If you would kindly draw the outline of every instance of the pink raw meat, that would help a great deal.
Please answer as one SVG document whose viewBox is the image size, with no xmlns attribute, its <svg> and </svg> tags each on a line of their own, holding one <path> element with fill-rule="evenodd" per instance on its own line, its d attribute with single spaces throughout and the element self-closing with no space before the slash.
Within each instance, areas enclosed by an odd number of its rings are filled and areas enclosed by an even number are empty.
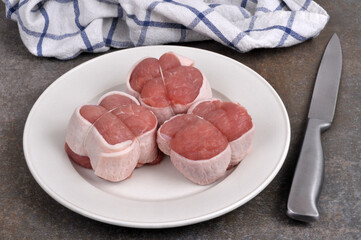
<svg viewBox="0 0 361 240">
<path fill-rule="evenodd" d="M 188 113 L 197 115 L 205 119 L 211 123 L 226 136 L 230 144 L 232 151 L 232 157 L 229 168 L 236 165 L 251 151 L 254 132 L 254 126 L 251 118 L 246 109 L 239 104 L 231 102 L 223 102 L 218 99 L 210 99 L 206 100 L 200 101 L 190 107 Z"/>
<path fill-rule="evenodd" d="M 157 119 L 153 113 L 145 108 L 144 106 L 140 106 L 137 100 L 133 97 L 125 93 L 116 91 L 114 92 L 110 92 L 106 94 L 100 99 L 98 104 L 104 107 L 108 110 L 112 111 L 112 114 L 116 115 L 130 130 L 136 137 L 138 143 L 140 147 L 140 156 L 138 161 L 137 168 L 145 164 L 155 164 L 159 163 L 162 159 L 162 155 L 158 150 L 156 143 L 156 132 L 158 123 Z"/>
<path fill-rule="evenodd" d="M 244 107 L 236 103 L 228 102 L 223 102 L 217 99 L 208 99 L 197 102 L 190 107 L 187 114 L 179 114 L 166 121 L 158 130 L 157 135 L 157 140 L 158 146 L 161 151 L 169 156 L 174 166 L 187 178 L 193 182 L 202 185 L 213 183 L 220 178 L 225 175 L 225 171 L 238 164 L 251 150 L 254 131 L 254 126 L 251 118 Z"/>
<path fill-rule="evenodd" d="M 225 136 L 215 127 L 209 122 L 193 114 L 181 114 L 173 117 L 167 121 L 159 128 L 158 133 L 157 140 L 159 148 L 166 154 L 170 155 L 170 158 L 174 166 L 187 178 L 193 182 L 202 185 L 210 184 L 222 177 L 225 173 L 230 162 L 231 156 L 231 149 Z"/>
<path fill-rule="evenodd" d="M 161 156 L 156 146 L 156 134 L 157 120 L 154 114 L 140 105 L 135 98 L 127 94 L 120 92 L 110 92 L 103 96 L 99 101 L 99 105 L 87 105 L 77 108 L 70 120 L 67 131 L 65 149 L 70 158 L 81 166 L 93 168 L 96 175 L 110 181 L 120 181 L 129 177 L 136 166 L 141 166 L 146 163 L 155 164 L 161 160 Z"/>
<path fill-rule="evenodd" d="M 139 99 L 140 103 L 155 113 L 160 124 L 176 114 L 185 113 L 190 106 L 195 102 L 204 99 L 212 97 L 212 92 L 209 84 L 206 78 L 197 68 L 193 67 L 193 61 L 170 52 L 162 55 L 159 60 L 152 58 L 146 58 L 142 60 L 131 70 L 127 79 L 127 84 L 128 92 Z"/>
</svg>

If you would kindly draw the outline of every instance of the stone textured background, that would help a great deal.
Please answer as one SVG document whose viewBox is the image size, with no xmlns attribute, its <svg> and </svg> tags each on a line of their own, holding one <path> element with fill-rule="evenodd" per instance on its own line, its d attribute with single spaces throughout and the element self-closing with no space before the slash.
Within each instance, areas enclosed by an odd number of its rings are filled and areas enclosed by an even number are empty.
<svg viewBox="0 0 361 240">
<path fill-rule="evenodd" d="M 22 137 L 24 125 L 28 114 L 35 101 L 50 84 L 64 73 L 76 66 L 101 54 L 81 54 L 78 58 L 68 61 L 40 58 L 31 55 L 21 42 L 16 23 L 5 18 L 5 5 L 0 3 L 0 93 L 0 239 L 292 239 L 361 239 L 361 125 L 360 112 L 361 94 L 361 6 L 359 0 L 332 1 L 320 0 L 316 1 L 327 10 L 331 17 L 326 27 L 317 38 L 292 47 L 279 49 L 261 49 L 241 54 L 212 41 L 188 43 L 183 45 L 209 50 L 225 55 L 247 65 L 269 81 L 283 100 L 289 113 L 292 131 L 291 145 L 286 161 L 279 173 L 269 186 L 250 202 L 227 214 L 212 220 L 189 226 L 169 229 L 151 230 L 133 229 L 109 225 L 86 218 L 69 210 L 58 203 L 45 193 L 35 181 L 27 167 L 22 150 Z M 326 178 L 319 202 L 321 217 L 319 222 L 307 224 L 294 221 L 285 216 L 287 199 L 293 174 L 306 125 L 308 110 L 315 78 L 323 52 L 328 41 L 334 32 L 338 33 L 343 49 L 343 70 L 336 112 L 332 127 L 322 135 L 324 150 Z"/>
</svg>

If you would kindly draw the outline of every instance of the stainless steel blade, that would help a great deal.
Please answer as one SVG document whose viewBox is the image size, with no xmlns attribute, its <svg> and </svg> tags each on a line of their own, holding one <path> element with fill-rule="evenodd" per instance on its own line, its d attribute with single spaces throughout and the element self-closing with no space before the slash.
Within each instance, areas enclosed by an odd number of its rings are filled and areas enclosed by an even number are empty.
<svg viewBox="0 0 361 240">
<path fill-rule="evenodd" d="M 342 54 L 340 42 L 338 36 L 334 34 L 328 44 L 324 53 L 319 69 L 316 80 L 314 89 L 310 108 L 308 117 L 312 119 L 318 119 L 326 121 L 330 123 L 332 122 L 334 115 L 338 91 L 341 74 L 342 64 Z"/>
<path fill-rule="evenodd" d="M 307 127 L 291 188 L 287 206 L 287 215 L 292 218 L 301 221 L 308 222 L 317 221 L 319 218 L 319 212 L 317 208 L 317 202 L 321 191 L 324 174 L 324 163 L 321 139 L 321 133 L 330 127 L 334 114 L 340 80 L 342 64 L 342 59 L 341 46 L 338 37 L 334 34 L 327 46 L 321 62 L 317 76 L 311 103 Z"/>
</svg>

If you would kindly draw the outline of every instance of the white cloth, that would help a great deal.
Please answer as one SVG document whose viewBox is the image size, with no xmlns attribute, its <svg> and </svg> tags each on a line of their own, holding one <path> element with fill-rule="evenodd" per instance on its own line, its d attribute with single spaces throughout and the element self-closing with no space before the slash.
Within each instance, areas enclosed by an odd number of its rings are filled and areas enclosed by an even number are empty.
<svg viewBox="0 0 361 240">
<path fill-rule="evenodd" d="M 166 0 L 162 1 L 144 0 L 3 0 L 6 5 L 6 16 L 17 22 L 22 40 L 31 53 L 38 56 L 54 57 L 62 59 L 72 59 L 82 52 L 106 52 L 110 47 L 119 48 L 125 48 L 146 45 L 206 40 L 212 39 L 241 52 L 245 52 L 255 48 L 287 47 L 317 36 L 327 23 L 329 17 L 326 11 L 313 1 L 309 0 L 198 0 Z"/>
</svg>

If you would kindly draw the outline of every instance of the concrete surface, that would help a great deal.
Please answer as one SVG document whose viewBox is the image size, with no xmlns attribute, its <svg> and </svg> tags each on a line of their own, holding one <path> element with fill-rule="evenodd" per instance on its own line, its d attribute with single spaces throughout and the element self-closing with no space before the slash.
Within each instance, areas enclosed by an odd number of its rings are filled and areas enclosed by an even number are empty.
<svg viewBox="0 0 361 240">
<path fill-rule="evenodd" d="M 317 38 L 292 47 L 279 49 L 261 49 L 241 54 L 212 41 L 188 43 L 183 45 L 205 49 L 223 54 L 249 66 L 269 81 L 283 100 L 289 113 L 292 131 L 292 136 L 289 154 L 280 172 L 268 187 L 251 201 L 239 208 L 225 215 L 209 221 L 189 226 L 170 229 L 151 230 L 133 229 L 110 225 L 92 220 L 72 212 L 55 201 L 41 189 L 32 176 L 26 164 L 22 149 L 22 137 L 24 125 L 28 114 L 35 101 L 50 84 L 64 73 L 76 66 L 101 54 L 81 54 L 78 58 L 68 61 L 40 58 L 31 55 L 22 43 L 15 22 L 5 18 L 5 5 L 0 3 L 0 114 L 0 239 L 361 239 L 361 162 L 361 131 L 360 117 L 361 89 L 361 24 L 360 19 L 361 5 L 359 1 L 321 1 L 316 1 L 327 10 L 331 17 L 326 27 Z M 332 127 L 322 137 L 324 149 L 325 165 L 325 180 L 319 203 L 321 221 L 310 224 L 301 223 L 290 219 L 285 215 L 287 199 L 306 124 L 308 108 L 317 71 L 324 48 L 334 32 L 339 35 L 343 50 L 343 70 L 335 118 Z"/>
</svg>

